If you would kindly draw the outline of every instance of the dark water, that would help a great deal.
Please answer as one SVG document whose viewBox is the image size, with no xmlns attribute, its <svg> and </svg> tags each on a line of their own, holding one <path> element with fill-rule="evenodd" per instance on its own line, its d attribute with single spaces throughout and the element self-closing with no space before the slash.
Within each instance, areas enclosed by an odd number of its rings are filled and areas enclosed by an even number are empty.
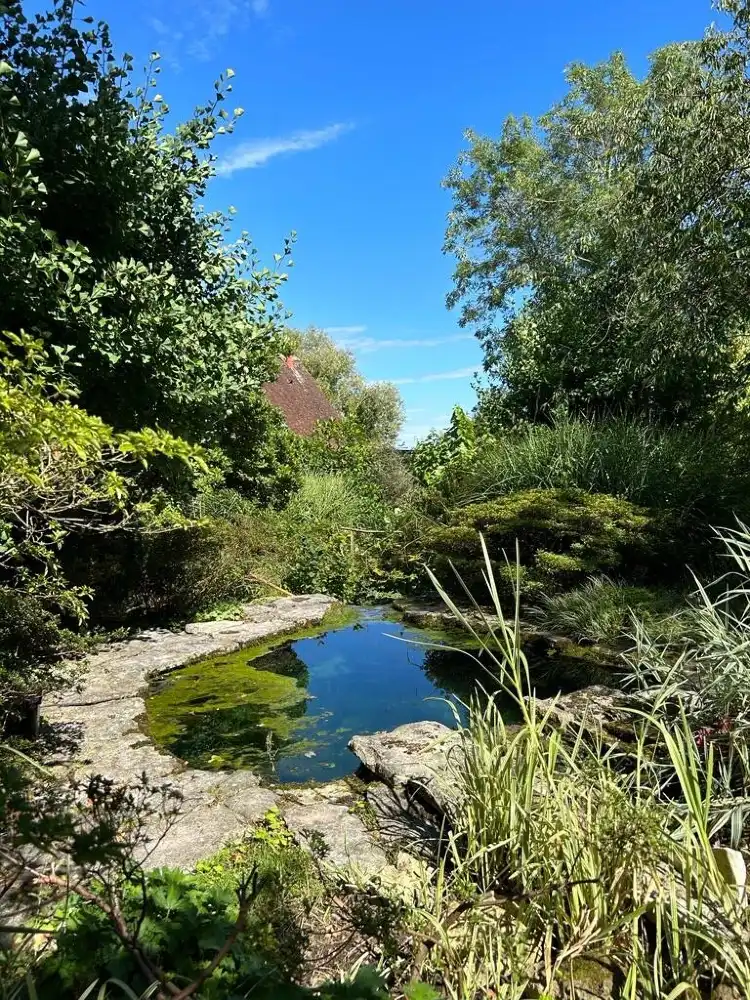
<svg viewBox="0 0 750 1000">
<path fill-rule="evenodd" d="M 462 705 L 481 684 L 492 687 L 492 678 L 467 655 L 444 648 L 428 649 L 413 642 L 439 642 L 437 635 L 386 620 L 377 612 L 363 612 L 356 624 L 312 637 L 284 643 L 259 656 L 250 650 L 214 658 L 182 669 L 157 682 L 146 705 L 151 736 L 166 749 L 198 768 L 251 768 L 278 782 L 324 781 L 354 772 L 358 763 L 346 746 L 352 735 L 390 729 L 412 721 L 433 720 L 453 727 L 456 717 L 466 717 Z"/>
</svg>

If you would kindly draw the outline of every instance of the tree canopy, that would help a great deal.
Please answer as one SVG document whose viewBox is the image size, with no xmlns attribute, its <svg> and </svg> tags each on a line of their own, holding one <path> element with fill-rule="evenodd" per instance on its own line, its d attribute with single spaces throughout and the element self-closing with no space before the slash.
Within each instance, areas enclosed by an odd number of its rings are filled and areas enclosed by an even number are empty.
<svg viewBox="0 0 750 1000">
<path fill-rule="evenodd" d="M 231 90 L 231 69 L 218 79 L 212 99 L 171 132 L 165 128 L 169 107 L 157 91 L 158 55 L 153 54 L 143 87 L 134 85 L 132 57 L 116 58 L 106 24 L 77 16 L 75 0 L 55 0 L 52 9 L 28 19 L 17 0 L 0 6 L 4 42 L 0 70 L 0 139 L 3 167 L 0 176 L 0 328 L 42 337 L 54 352 L 71 348 L 80 405 L 121 431 L 157 425 L 207 447 L 232 450 L 238 413 L 261 407 L 249 415 L 255 438 L 268 421 L 257 390 L 277 369 L 283 313 L 278 294 L 286 275 L 277 268 L 289 263 L 290 241 L 276 257 L 277 270 L 262 267 L 246 232 L 228 243 L 231 216 L 203 210 L 200 203 L 214 169 L 213 139 L 232 130 L 242 111 L 224 109 Z"/>
<path fill-rule="evenodd" d="M 577 411 L 623 410 L 661 419 L 690 419 L 736 406 L 746 395 L 750 357 L 746 349 L 750 306 L 750 240 L 746 223 L 750 206 L 750 17 L 745 2 L 733 0 L 722 5 L 734 18 L 730 30 L 710 29 L 702 40 L 665 46 L 653 55 L 646 78 L 638 81 L 619 53 L 596 67 L 575 64 L 567 70 L 568 94 L 539 119 L 508 117 L 498 139 L 467 133 L 469 147 L 445 181 L 454 199 L 444 248 L 458 257 L 449 305 L 462 304 L 462 324 L 475 326 L 483 344 L 490 387 L 483 404 L 501 420 L 545 418 L 559 399 Z"/>
</svg>

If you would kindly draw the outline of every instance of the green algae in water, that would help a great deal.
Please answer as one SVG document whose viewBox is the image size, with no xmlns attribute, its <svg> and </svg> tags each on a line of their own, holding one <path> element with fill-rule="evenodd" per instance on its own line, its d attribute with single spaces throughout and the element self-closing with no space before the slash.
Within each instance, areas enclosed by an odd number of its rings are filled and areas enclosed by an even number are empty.
<svg viewBox="0 0 750 1000">
<path fill-rule="evenodd" d="M 153 685 L 146 707 L 150 733 L 155 741 L 194 766 L 205 768 L 245 767 L 266 770 L 273 755 L 280 747 L 304 753 L 312 748 L 309 739 L 294 747 L 296 730 L 315 722 L 315 716 L 307 713 L 307 669 L 290 648 L 283 647 L 262 656 L 263 668 L 256 668 L 245 650 L 186 667 Z"/>
<path fill-rule="evenodd" d="M 457 690 L 466 697 L 472 691 L 475 669 L 468 657 L 462 657 L 453 682 L 433 681 L 424 665 L 429 651 L 400 640 L 434 641 L 434 635 L 384 619 L 379 613 L 365 612 L 351 625 L 304 638 L 277 640 L 277 644 L 223 655 L 182 668 L 154 682 L 146 703 L 148 731 L 157 744 L 197 768 L 249 768 L 279 782 L 325 780 L 354 772 L 358 762 L 346 747 L 351 736 L 430 718 L 452 726 L 455 716 L 444 700 Z"/>
<path fill-rule="evenodd" d="M 407 722 L 434 720 L 452 727 L 465 711 L 460 703 L 468 701 L 480 686 L 491 686 L 491 676 L 466 654 L 447 648 L 456 638 L 443 635 L 444 648 L 432 649 L 412 643 L 439 643 L 440 634 L 385 619 L 380 612 L 362 612 L 355 623 L 306 637 L 281 639 L 264 646 L 223 655 L 179 669 L 154 683 L 146 705 L 149 733 L 160 746 L 198 768 L 249 768 L 276 782 L 326 781 L 352 773 L 359 763 L 346 746 L 353 735 L 392 729 Z M 505 713 L 510 720 L 516 715 L 510 699 Z"/>
</svg>

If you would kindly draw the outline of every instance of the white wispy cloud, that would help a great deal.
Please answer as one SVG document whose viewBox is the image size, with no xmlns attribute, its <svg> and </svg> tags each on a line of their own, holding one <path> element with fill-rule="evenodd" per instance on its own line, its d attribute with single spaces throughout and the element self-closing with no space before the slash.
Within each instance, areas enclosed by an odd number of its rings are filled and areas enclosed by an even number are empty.
<svg viewBox="0 0 750 1000">
<path fill-rule="evenodd" d="M 402 385 L 468 378 L 476 374 L 476 367 L 467 367 L 445 372 L 433 373 L 412 377 L 389 379 L 390 382 L 396 385 Z"/>
<path fill-rule="evenodd" d="M 262 166 L 274 157 L 284 154 L 314 150 L 333 141 L 353 127 L 350 123 L 336 123 L 320 129 L 300 131 L 287 136 L 255 139 L 241 144 L 224 159 L 217 164 L 216 174 L 227 176 L 237 171 Z"/>
<path fill-rule="evenodd" d="M 214 58 L 223 39 L 232 31 L 241 30 L 252 17 L 264 17 L 269 11 L 269 0 L 212 0 L 211 4 L 202 0 L 180 0 L 179 4 L 174 1 L 172 7 L 167 3 L 160 3 L 157 9 L 160 16 L 152 16 L 148 22 L 159 39 L 159 48 L 167 61 L 174 68 L 180 69 L 180 57 L 184 55 L 199 61 L 206 61 Z"/>
<path fill-rule="evenodd" d="M 430 348 L 439 347 L 446 344 L 474 340 L 474 334 L 463 333 L 434 337 L 400 338 L 380 339 L 369 336 L 362 336 L 368 328 L 362 325 L 351 326 L 327 327 L 324 331 L 332 336 L 342 348 L 361 353 L 370 353 L 382 350 L 396 350 Z"/>
<path fill-rule="evenodd" d="M 456 334 L 440 337 L 379 339 L 371 337 L 355 337 L 341 340 L 341 346 L 362 353 L 369 353 L 381 350 L 397 350 L 441 347 L 446 344 L 475 339 L 472 334 Z"/>
<path fill-rule="evenodd" d="M 364 333 L 367 329 L 367 327 L 363 325 L 353 325 L 349 326 L 333 326 L 324 328 L 324 332 L 335 338 L 358 335 Z"/>
</svg>

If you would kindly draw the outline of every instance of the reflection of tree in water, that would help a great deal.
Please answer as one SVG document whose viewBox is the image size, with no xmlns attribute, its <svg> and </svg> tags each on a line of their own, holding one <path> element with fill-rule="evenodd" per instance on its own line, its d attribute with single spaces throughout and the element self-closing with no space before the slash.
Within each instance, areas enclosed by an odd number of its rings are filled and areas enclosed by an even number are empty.
<svg viewBox="0 0 750 1000">
<path fill-rule="evenodd" d="M 151 711 L 170 716 L 171 725 L 162 743 L 173 753 L 195 766 L 230 766 L 269 769 L 269 739 L 275 753 L 291 743 L 300 727 L 313 721 L 314 717 L 307 715 L 309 670 L 289 644 L 250 661 L 238 656 L 212 662 L 211 669 L 198 666 L 185 671 L 152 700 Z"/>
<path fill-rule="evenodd" d="M 293 645 L 289 643 L 251 661 L 250 665 L 257 670 L 267 671 L 295 679 L 299 687 L 307 687 L 309 683 L 309 670 L 305 663 L 293 649 Z"/>
<path fill-rule="evenodd" d="M 434 685 L 466 702 L 480 689 L 490 692 L 499 686 L 497 679 L 498 667 L 490 656 L 482 650 L 474 650 L 470 654 L 444 649 L 430 649 L 425 652 L 423 668 L 426 675 Z M 553 697 L 559 693 L 568 693 L 596 683 L 612 683 L 612 677 L 590 660 L 558 655 L 542 655 L 529 659 L 529 672 L 531 684 L 539 698 Z M 508 698 L 508 711 L 512 711 L 513 701 Z"/>
<path fill-rule="evenodd" d="M 590 660 L 573 656 L 557 655 L 550 655 L 530 660 L 530 677 L 538 697 L 543 698 L 553 697 L 558 694 L 566 694 L 594 684 L 613 685 L 613 674 Z"/>
<path fill-rule="evenodd" d="M 423 670 L 428 678 L 436 687 L 450 694 L 455 694 L 458 698 L 467 703 L 480 687 L 491 691 L 496 685 L 492 675 L 492 664 L 490 659 L 480 652 L 474 651 L 470 654 L 447 649 L 434 648 L 424 651 Z M 481 661 L 490 671 L 483 668 L 477 660 Z"/>
<path fill-rule="evenodd" d="M 270 765 L 269 750 L 269 734 L 273 751 L 277 752 L 290 742 L 294 735 L 295 723 L 306 718 L 307 702 L 303 697 L 297 704 L 280 707 L 270 715 L 268 707 L 246 704 L 205 713 L 189 722 L 188 727 L 169 744 L 170 751 L 195 766 L 251 767 L 260 770 L 268 770 Z"/>
</svg>

